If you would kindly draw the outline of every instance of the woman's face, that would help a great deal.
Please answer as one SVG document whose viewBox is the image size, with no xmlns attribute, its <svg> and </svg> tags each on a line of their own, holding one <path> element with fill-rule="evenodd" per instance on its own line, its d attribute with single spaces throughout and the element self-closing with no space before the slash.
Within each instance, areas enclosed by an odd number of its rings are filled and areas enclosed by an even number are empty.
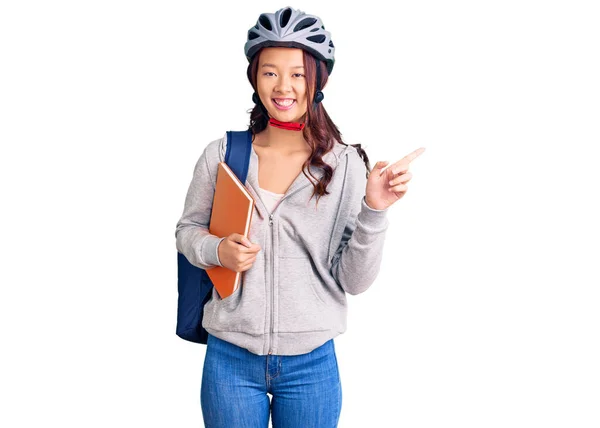
<svg viewBox="0 0 600 428">
<path fill-rule="evenodd" d="M 303 50 L 296 48 L 269 47 L 261 50 L 259 59 L 257 75 L 257 87 L 259 97 L 272 118 L 285 122 L 304 122 L 304 116 L 307 110 L 306 91 L 306 83 L 303 60 Z"/>
</svg>

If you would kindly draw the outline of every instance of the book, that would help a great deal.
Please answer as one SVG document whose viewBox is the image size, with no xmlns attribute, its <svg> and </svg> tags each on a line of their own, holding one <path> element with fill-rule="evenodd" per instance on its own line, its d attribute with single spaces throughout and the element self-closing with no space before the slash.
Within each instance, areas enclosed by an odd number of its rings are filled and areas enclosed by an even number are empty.
<svg viewBox="0 0 600 428">
<path fill-rule="evenodd" d="M 251 194 L 225 162 L 219 162 L 209 230 L 210 234 L 220 237 L 226 237 L 233 233 L 238 233 L 248 238 L 255 202 Z M 235 292 L 239 286 L 242 272 L 237 272 L 220 266 L 205 270 L 222 300 Z"/>
</svg>

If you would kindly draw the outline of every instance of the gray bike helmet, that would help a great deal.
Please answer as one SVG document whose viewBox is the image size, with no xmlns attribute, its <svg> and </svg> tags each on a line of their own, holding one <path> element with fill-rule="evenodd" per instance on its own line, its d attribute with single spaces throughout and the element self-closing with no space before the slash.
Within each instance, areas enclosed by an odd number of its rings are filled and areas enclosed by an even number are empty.
<svg viewBox="0 0 600 428">
<path fill-rule="evenodd" d="M 320 18 L 286 6 L 274 13 L 264 13 L 260 15 L 256 25 L 249 30 L 247 40 L 244 48 L 246 56 L 249 62 L 256 53 L 263 47 L 290 47 L 304 49 L 317 58 L 326 62 L 327 72 L 331 74 L 335 61 L 334 56 L 335 49 L 331 39 L 331 33 L 326 31 Z"/>
</svg>

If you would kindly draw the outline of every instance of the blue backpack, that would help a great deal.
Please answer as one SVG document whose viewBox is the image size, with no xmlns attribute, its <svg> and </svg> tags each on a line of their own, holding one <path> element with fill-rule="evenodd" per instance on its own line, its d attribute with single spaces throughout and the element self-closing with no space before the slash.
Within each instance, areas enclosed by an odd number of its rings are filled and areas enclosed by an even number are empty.
<svg viewBox="0 0 600 428">
<path fill-rule="evenodd" d="M 176 334 L 183 339 L 196 343 L 207 344 L 208 333 L 202 326 L 203 312 L 204 306 L 211 298 L 213 285 L 205 270 L 191 264 L 183 254 L 178 251 L 177 259 L 178 265 L 178 301 Z M 246 182 L 250 157 L 252 148 L 252 135 L 249 129 L 248 131 L 228 131 L 225 161 L 242 183 Z"/>
</svg>

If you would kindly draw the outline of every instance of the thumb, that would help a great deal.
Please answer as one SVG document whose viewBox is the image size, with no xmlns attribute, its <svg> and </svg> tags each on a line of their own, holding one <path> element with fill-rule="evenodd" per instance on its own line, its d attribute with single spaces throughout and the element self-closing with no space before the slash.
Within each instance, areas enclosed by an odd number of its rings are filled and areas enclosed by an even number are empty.
<svg viewBox="0 0 600 428">
<path fill-rule="evenodd" d="M 251 247 L 252 244 L 251 243 L 244 235 L 236 233 L 235 233 L 231 235 L 231 239 L 235 242 L 245 246 L 247 247 Z"/>
<path fill-rule="evenodd" d="M 375 165 L 373 169 L 374 170 L 380 170 L 384 168 L 385 166 L 389 164 L 389 162 L 387 161 L 378 161 Z M 381 176 L 381 171 L 379 171 L 380 173 Z"/>
<path fill-rule="evenodd" d="M 241 238 L 240 242 L 245 246 L 249 248 L 253 245 L 252 244 L 249 239 L 242 235 Z"/>
</svg>

